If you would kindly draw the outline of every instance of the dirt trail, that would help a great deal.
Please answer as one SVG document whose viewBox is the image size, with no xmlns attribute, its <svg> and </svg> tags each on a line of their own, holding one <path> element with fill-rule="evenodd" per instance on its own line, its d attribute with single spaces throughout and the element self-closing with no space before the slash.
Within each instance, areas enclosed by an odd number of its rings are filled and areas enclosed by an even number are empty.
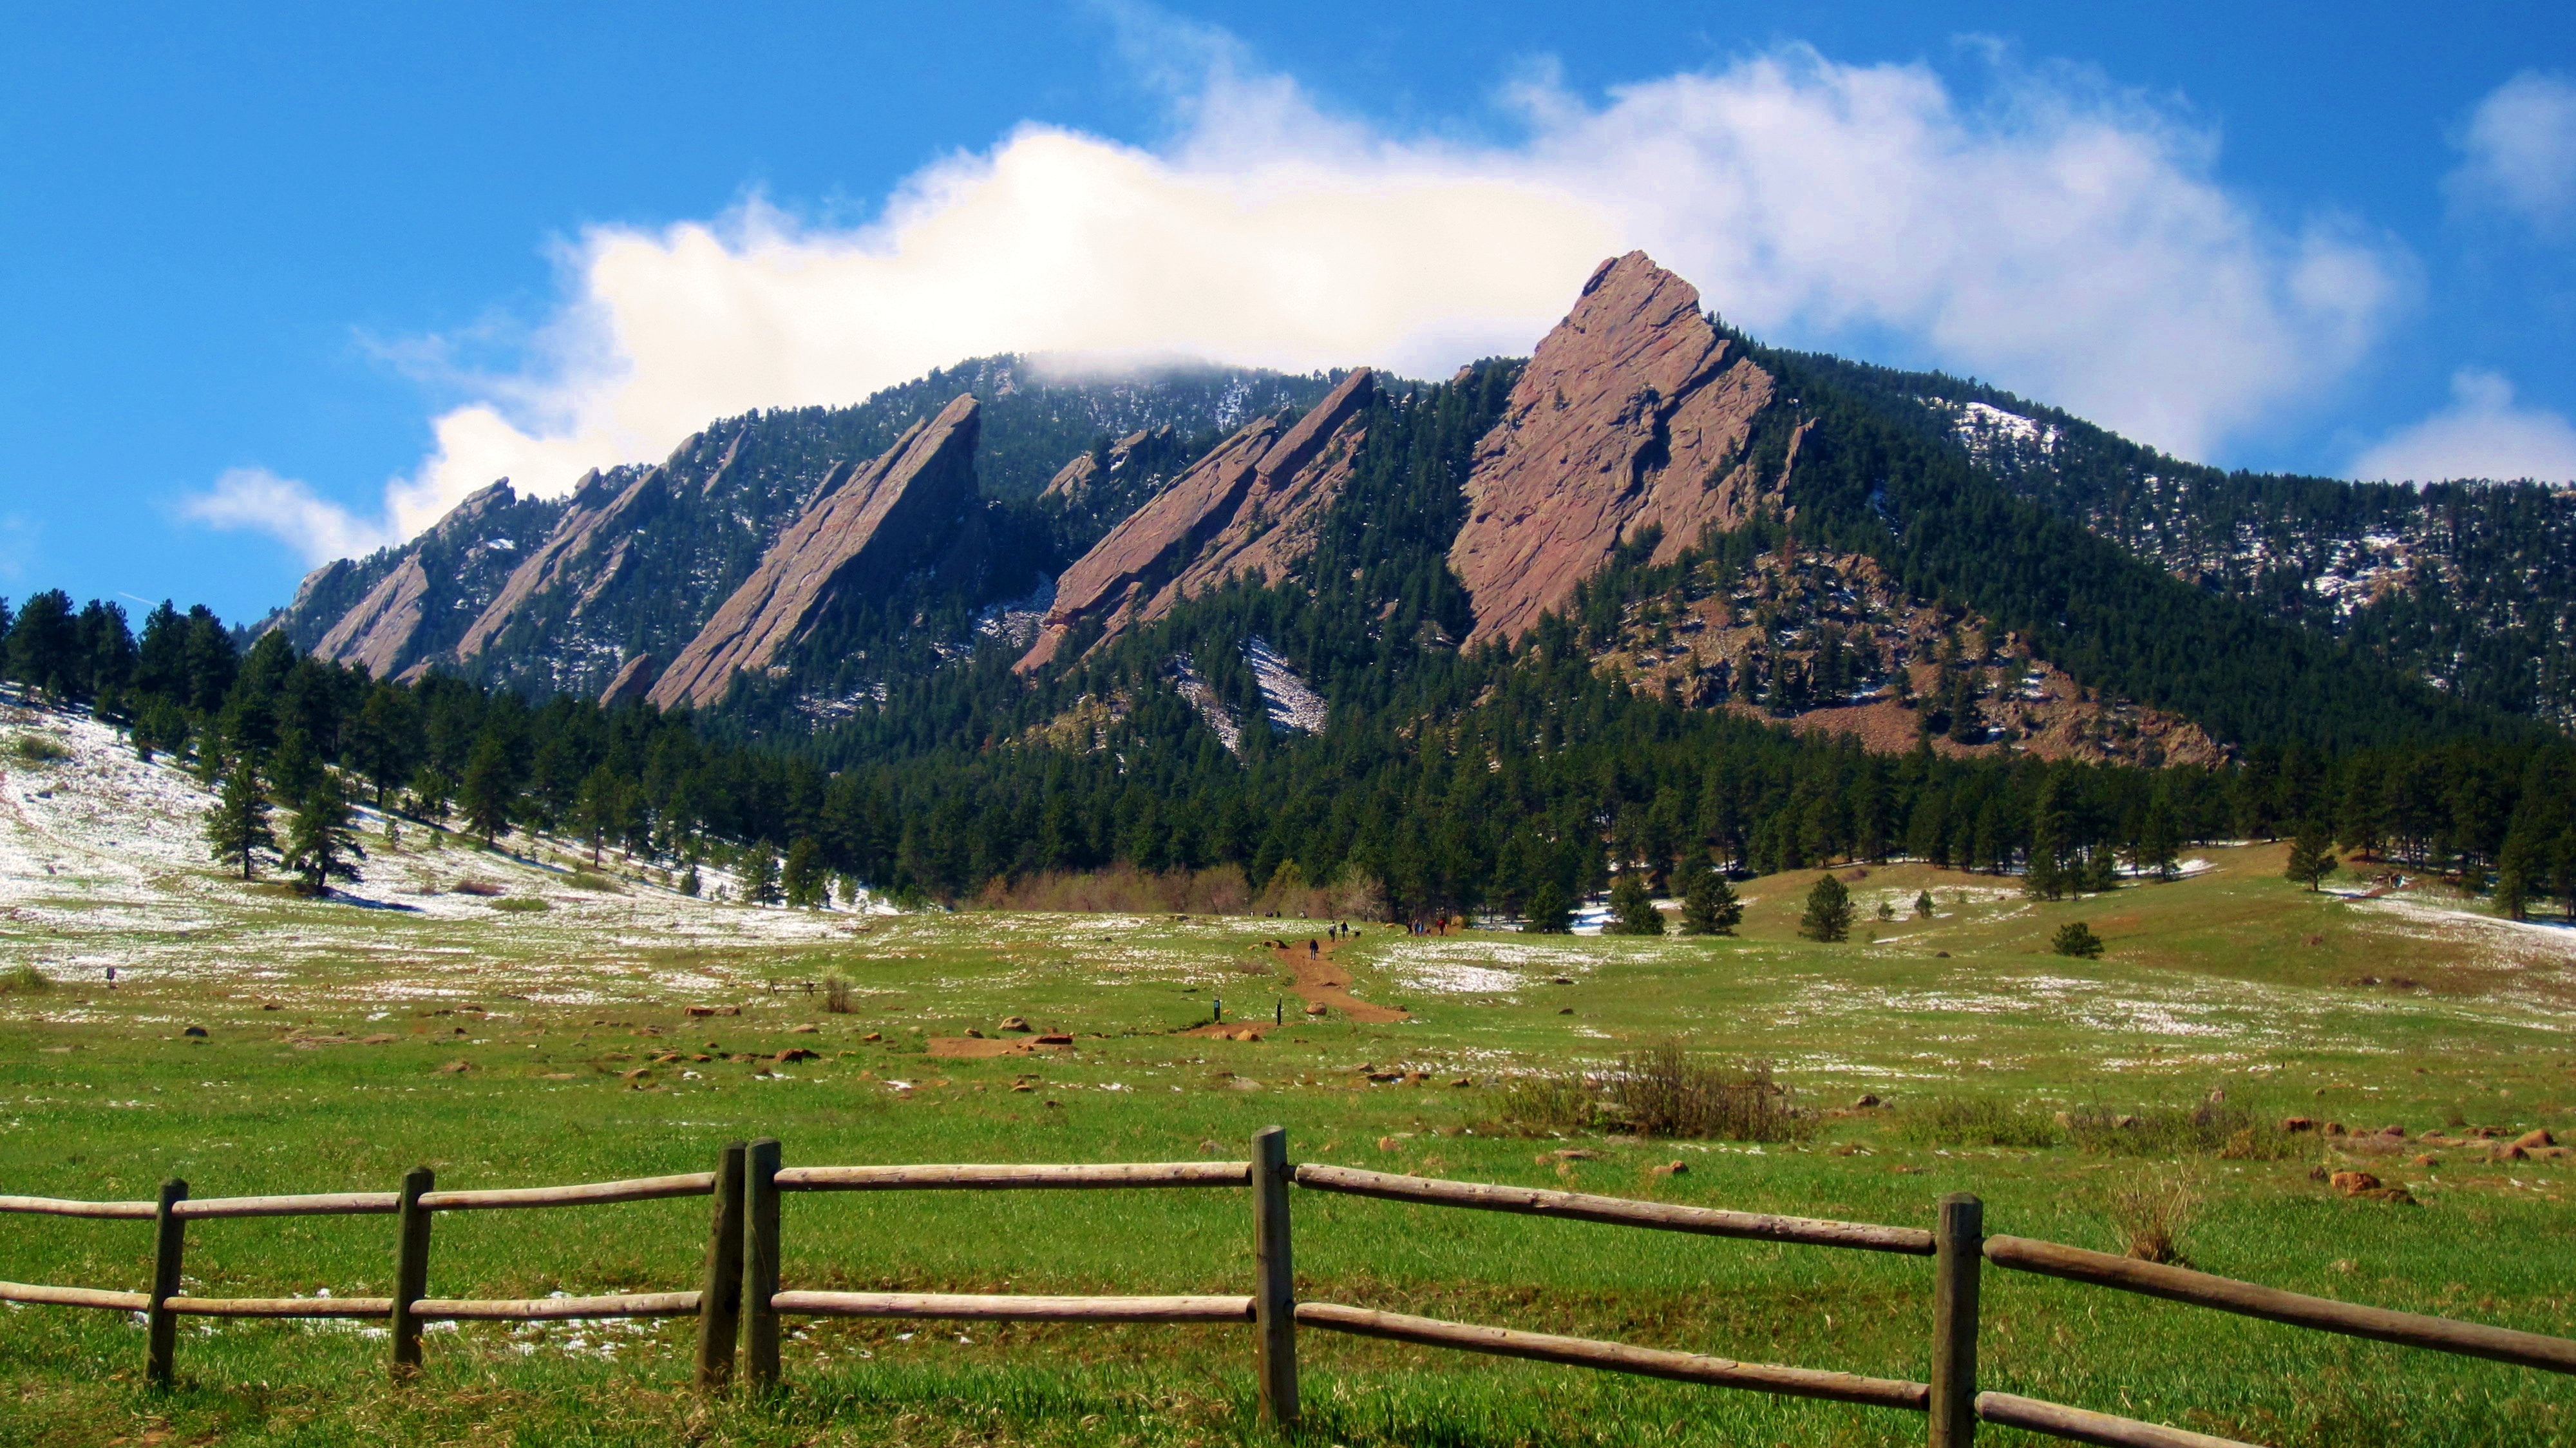
<svg viewBox="0 0 2576 1448">
<path fill-rule="evenodd" d="M 1409 1012 L 1360 1000 L 1348 994 L 1348 972 L 1331 959 L 1341 941 L 1325 941 L 1318 955 L 1311 955 L 1302 941 L 1272 952 L 1295 976 L 1295 991 L 1310 1004 L 1322 1004 L 1360 1023 L 1393 1023 L 1409 1019 Z"/>
</svg>

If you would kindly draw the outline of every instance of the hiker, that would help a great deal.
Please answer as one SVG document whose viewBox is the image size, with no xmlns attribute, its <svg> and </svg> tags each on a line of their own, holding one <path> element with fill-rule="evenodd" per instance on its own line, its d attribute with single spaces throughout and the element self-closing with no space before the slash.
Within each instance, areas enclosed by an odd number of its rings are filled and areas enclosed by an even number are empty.
<svg viewBox="0 0 2576 1448">
<path fill-rule="evenodd" d="M 1214 1019 L 1216 1023 L 1222 1023 L 1222 1002 L 1221 997 L 1213 997 L 1212 1001 L 1214 1010 Z"/>
<path fill-rule="evenodd" d="M 1319 942 L 1310 938 L 1309 947 L 1310 960 L 1316 957 L 1319 952 Z"/>
</svg>

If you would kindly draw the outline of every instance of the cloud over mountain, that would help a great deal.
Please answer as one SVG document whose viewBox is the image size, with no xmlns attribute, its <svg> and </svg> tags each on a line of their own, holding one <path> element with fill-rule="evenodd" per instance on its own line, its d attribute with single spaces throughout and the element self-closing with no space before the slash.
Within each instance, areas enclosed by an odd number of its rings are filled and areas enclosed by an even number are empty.
<svg viewBox="0 0 2576 1448">
<path fill-rule="evenodd" d="M 435 421 L 436 448 L 413 475 L 387 486 L 383 522 L 316 522 L 312 496 L 237 488 L 196 506 L 211 522 L 255 522 L 261 495 L 278 509 L 271 530 L 297 537 L 407 535 L 498 475 L 539 494 L 567 489 L 584 467 L 657 455 L 710 418 L 759 406 L 842 403 L 964 356 L 1019 349 L 1115 358 L 1182 354 L 1297 370 L 1362 363 L 1433 376 L 1477 355 L 1525 351 L 1561 314 L 1568 286 L 1605 256 L 1639 246 L 1700 282 L 1711 307 L 1776 342 L 1895 350 L 2045 397 L 2181 454 L 2199 455 L 2331 386 L 2364 354 L 2405 289 L 2408 263 L 2392 245 L 2332 224 L 2280 225 L 2213 180 L 2215 141 L 2170 112 L 2074 70 L 1996 68 L 1988 95 L 1971 103 L 1927 67 L 1841 65 L 1800 46 L 1613 89 L 1596 103 L 1535 72 L 1504 92 L 1515 138 L 1498 143 L 1396 133 L 1328 110 L 1288 78 L 1258 72 L 1222 34 L 1196 30 L 1174 104 L 1175 134 L 1151 148 L 1028 123 L 985 152 L 952 156 L 914 175 L 863 228 L 817 228 L 756 200 L 711 221 L 587 232 L 569 255 L 568 290 L 524 369 Z"/>
</svg>

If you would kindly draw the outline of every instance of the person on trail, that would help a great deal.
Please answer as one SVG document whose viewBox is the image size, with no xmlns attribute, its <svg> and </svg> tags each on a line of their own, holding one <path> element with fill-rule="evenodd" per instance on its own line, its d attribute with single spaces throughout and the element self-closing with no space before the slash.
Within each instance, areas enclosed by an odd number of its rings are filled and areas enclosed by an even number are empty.
<svg viewBox="0 0 2576 1448">
<path fill-rule="evenodd" d="M 1214 1021 L 1222 1024 L 1222 997 L 1213 997 L 1212 1001 L 1214 1012 Z"/>
<path fill-rule="evenodd" d="M 1309 939 L 1309 947 L 1310 960 L 1319 954 L 1319 942 L 1313 939 Z"/>
</svg>

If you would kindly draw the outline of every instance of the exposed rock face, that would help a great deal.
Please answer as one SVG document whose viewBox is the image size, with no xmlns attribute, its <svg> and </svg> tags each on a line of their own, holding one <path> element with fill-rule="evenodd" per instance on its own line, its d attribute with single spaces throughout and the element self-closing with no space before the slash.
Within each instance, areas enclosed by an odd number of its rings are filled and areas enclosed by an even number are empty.
<svg viewBox="0 0 2576 1448">
<path fill-rule="evenodd" d="M 479 653 L 537 596 L 579 580 L 585 598 L 593 598 L 614 579 L 631 516 L 660 498 L 666 485 L 663 471 L 657 468 L 631 481 L 622 489 L 611 489 L 596 470 L 584 476 L 573 492 L 562 518 L 546 541 L 528 554 L 455 646 L 453 657 L 461 663 Z M 603 537 L 617 540 L 605 551 L 597 546 Z M 609 555 L 605 567 L 592 567 L 604 552 Z"/>
<path fill-rule="evenodd" d="M 1036 642 L 1016 667 L 1026 672 L 1054 660 L 1067 634 L 1095 618 L 1106 623 L 1105 637 L 1161 617 L 1180 602 L 1242 574 L 1274 582 L 1310 551 L 1322 516 L 1349 480 L 1376 390 L 1373 371 L 1361 367 L 1293 426 L 1282 416 L 1266 417 L 1244 427 L 1116 527 L 1059 578 L 1055 599 Z"/>
<path fill-rule="evenodd" d="M 518 499 L 505 479 L 469 495 L 430 529 L 391 556 L 389 569 L 353 605 L 342 611 L 310 649 L 316 657 L 332 662 L 362 665 L 377 678 L 387 677 L 412 660 L 428 617 L 432 580 L 422 561 L 424 553 L 444 554 L 469 545 L 493 514 L 511 507 Z M 343 559 L 309 573 L 287 613 L 309 610 L 359 566 Z"/>
<path fill-rule="evenodd" d="M 654 654 L 647 652 L 636 655 L 626 663 L 601 695 L 599 702 L 604 707 L 611 707 L 646 696 L 662 672 L 662 661 Z"/>
<path fill-rule="evenodd" d="M 721 698 L 737 672 L 768 668 L 845 588 L 909 565 L 923 541 L 939 541 L 946 524 L 963 514 L 978 496 L 973 465 L 981 408 L 972 394 L 960 395 L 933 418 L 915 422 L 888 451 L 863 467 L 835 469 L 805 510 L 654 684 L 647 697 L 665 709 L 684 703 L 705 707 Z"/>
<path fill-rule="evenodd" d="M 407 556 L 394 571 L 386 576 L 319 641 L 313 652 L 335 662 L 359 664 L 375 677 L 386 677 L 400 661 L 421 623 L 428 580 L 417 555 Z"/>
<path fill-rule="evenodd" d="M 1623 537 L 1650 525 L 1662 527 L 1661 562 L 1696 542 L 1709 524 L 1739 524 L 1783 480 L 1756 478 L 1743 459 L 1755 416 L 1773 398 L 1773 379 L 1717 336 L 1689 284 L 1636 251 L 1604 263 L 1586 284 L 1574 309 L 1541 344 L 1515 387 L 1508 412 L 1481 444 L 1467 484 L 1468 515 L 1448 555 L 1472 599 L 1477 621 L 1467 643 L 1516 639 L 1606 562 Z"/>
</svg>

